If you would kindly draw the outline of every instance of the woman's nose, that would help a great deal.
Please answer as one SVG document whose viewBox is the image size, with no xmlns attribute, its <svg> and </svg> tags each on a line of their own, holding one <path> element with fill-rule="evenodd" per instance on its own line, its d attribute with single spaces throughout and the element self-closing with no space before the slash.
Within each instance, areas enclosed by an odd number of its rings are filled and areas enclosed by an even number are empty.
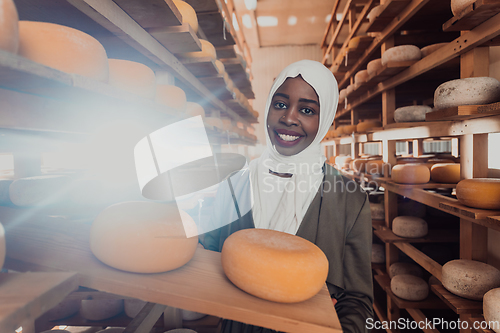
<svg viewBox="0 0 500 333">
<path fill-rule="evenodd" d="M 280 121 L 288 126 L 294 125 L 298 125 L 299 122 L 297 117 L 298 115 L 298 113 L 296 109 L 292 107 L 286 110 L 284 115 L 280 118 Z"/>
</svg>

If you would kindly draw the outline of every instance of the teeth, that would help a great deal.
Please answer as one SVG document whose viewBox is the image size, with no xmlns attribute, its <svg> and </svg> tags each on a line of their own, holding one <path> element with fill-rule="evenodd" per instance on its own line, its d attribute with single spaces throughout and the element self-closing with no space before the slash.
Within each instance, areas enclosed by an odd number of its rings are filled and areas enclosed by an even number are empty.
<svg viewBox="0 0 500 333">
<path fill-rule="evenodd" d="M 299 136 L 294 136 L 282 134 L 278 134 L 281 139 L 285 141 L 294 141 L 296 140 L 301 137 Z"/>
</svg>

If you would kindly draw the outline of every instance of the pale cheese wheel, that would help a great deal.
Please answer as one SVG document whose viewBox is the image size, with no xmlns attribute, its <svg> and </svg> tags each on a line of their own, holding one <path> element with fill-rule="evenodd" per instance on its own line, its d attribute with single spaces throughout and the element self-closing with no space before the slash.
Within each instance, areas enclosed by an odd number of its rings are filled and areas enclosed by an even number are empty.
<svg viewBox="0 0 500 333">
<path fill-rule="evenodd" d="M 457 183 L 461 180 L 460 169 L 460 163 L 437 163 L 432 165 L 431 170 L 431 177 L 432 181 L 440 183 L 449 183 L 447 184 Z"/>
<path fill-rule="evenodd" d="M 119 59 L 109 59 L 109 84 L 113 86 L 133 94 L 144 98 L 153 99 L 156 94 L 156 78 L 154 72 L 147 66 L 141 63 Z"/>
<path fill-rule="evenodd" d="M 28 206 L 44 206 L 62 202 L 66 199 L 66 194 L 70 186 L 71 178 L 63 175 L 45 175 L 41 176 L 38 176 L 22 178 L 16 180 L 9 185 L 9 194 L 11 202 L 15 205 L 23 207 Z"/>
<path fill-rule="evenodd" d="M 0 50 L 2 50 L 13 53 L 17 53 L 19 45 L 19 38 L 18 15 L 17 10 L 13 0 L 0 0 Z"/>
<path fill-rule="evenodd" d="M 156 87 L 156 96 L 155 98 L 156 102 L 171 108 L 179 112 L 185 112 L 187 103 L 186 95 L 184 91 L 180 88 L 176 86 L 172 85 L 164 85 L 158 84 Z"/>
<path fill-rule="evenodd" d="M 407 274 L 423 278 L 423 270 L 420 266 L 413 263 L 400 262 L 396 262 L 390 265 L 388 274 L 391 279 L 396 276 L 398 275 Z"/>
<path fill-rule="evenodd" d="M 359 133 L 365 133 L 370 130 L 374 128 L 377 128 L 382 126 L 382 124 L 381 122 L 377 120 L 375 121 L 370 120 L 366 120 L 357 124 L 356 132 Z"/>
<path fill-rule="evenodd" d="M 198 241 L 198 236 L 187 238 L 186 235 L 197 234 L 196 226 L 193 220 L 187 213 L 178 209 L 175 203 L 170 204 L 145 201 L 141 202 L 125 202 L 112 205 L 103 210 L 94 220 L 90 231 L 90 249 L 97 258 L 109 266 L 126 271 L 141 273 L 155 273 L 169 271 L 180 267 L 187 263 L 194 255 Z"/>
<path fill-rule="evenodd" d="M 474 3 L 477 0 L 451 0 L 451 9 L 454 16 L 456 16 L 460 14 L 460 12 L 470 5 Z"/>
<path fill-rule="evenodd" d="M 346 89 L 346 97 L 350 95 L 354 90 L 354 84 L 350 84 Z"/>
<path fill-rule="evenodd" d="M 385 206 L 383 202 L 381 203 L 376 203 L 370 202 L 370 206 L 371 214 L 372 219 L 379 220 L 384 220 L 385 218 Z"/>
<path fill-rule="evenodd" d="M 429 182 L 430 178 L 430 170 L 426 165 L 414 163 L 410 163 L 406 164 L 402 164 L 396 165 L 392 168 L 391 174 L 391 178 L 394 182 L 404 184 L 423 184 Z"/>
<path fill-rule="evenodd" d="M 371 259 L 371 263 L 385 263 L 385 246 L 381 244 L 372 244 Z"/>
<path fill-rule="evenodd" d="M 441 48 L 449 44 L 450 43 L 435 43 L 437 44 L 432 44 L 424 47 L 422 48 L 421 49 L 422 58 L 427 56 Z"/>
<path fill-rule="evenodd" d="M 186 105 L 186 114 L 192 117 L 199 116 L 200 116 L 203 118 L 205 118 L 205 111 L 203 107 L 197 103 L 191 102 L 187 102 Z"/>
<path fill-rule="evenodd" d="M 413 45 L 401 45 L 390 48 L 383 53 L 381 58 L 382 60 L 382 65 L 385 65 L 390 62 L 395 62 L 412 61 L 421 59 L 421 51 L 417 46 Z"/>
<path fill-rule="evenodd" d="M 182 309 L 181 312 L 182 319 L 187 321 L 191 321 L 198 320 L 208 315 L 206 314 Z"/>
<path fill-rule="evenodd" d="M 427 113 L 432 112 L 432 108 L 428 106 L 422 105 L 413 105 L 411 106 L 401 107 L 396 109 L 394 112 L 394 119 L 396 123 L 403 122 L 414 122 L 425 121 L 425 117 Z"/>
<path fill-rule="evenodd" d="M 429 288 L 427 282 L 421 278 L 413 275 L 407 274 L 400 274 L 402 275 L 397 275 L 391 279 L 391 290 L 393 294 L 400 298 L 411 301 L 421 301 L 427 298 L 429 292 Z"/>
<path fill-rule="evenodd" d="M 345 99 L 347 94 L 347 90 L 346 88 L 339 90 L 339 104 L 343 102 Z"/>
<path fill-rule="evenodd" d="M 500 83 L 497 79 L 490 77 L 472 77 L 470 78 L 459 79 L 448 81 L 440 85 L 439 85 L 434 94 L 434 108 L 435 110 L 463 105 L 476 105 L 487 104 L 499 101 L 500 99 Z"/>
<path fill-rule="evenodd" d="M 371 61 L 367 64 L 367 71 L 370 76 L 375 75 L 377 71 L 383 67 L 382 63 L 382 59 L 378 58 Z"/>
<path fill-rule="evenodd" d="M 1 270 L 5 261 L 6 253 L 5 231 L 5 230 L 2 224 L 0 222 L 0 270 Z"/>
<path fill-rule="evenodd" d="M 56 24 L 43 22 L 19 21 L 19 36 L 20 40 L 18 54 L 33 61 L 58 70 L 68 73 L 77 74 L 91 78 L 100 81 L 107 82 L 109 77 L 109 70 L 107 54 L 103 46 L 93 37 L 81 31 L 68 27 Z"/>
<path fill-rule="evenodd" d="M 367 17 L 370 23 L 374 21 L 380 14 L 382 11 L 384 7 L 383 5 L 379 5 L 374 7 L 373 7 L 369 13 L 368 13 Z"/>
<path fill-rule="evenodd" d="M 359 71 L 355 74 L 354 81 L 356 83 L 363 83 L 367 81 L 369 77 L 368 71 L 366 70 L 363 70 Z"/>
<path fill-rule="evenodd" d="M 452 293 L 458 296 L 474 300 L 482 300 L 485 293 L 492 289 L 500 287 L 500 272 L 497 268 L 482 262 L 464 259 L 451 260 L 442 266 L 442 283 L 445 288 Z"/>
<path fill-rule="evenodd" d="M 188 58 L 211 57 L 214 61 L 215 60 L 217 59 L 215 47 L 209 42 L 206 40 L 200 39 L 200 42 L 202 47 L 201 51 L 197 51 L 184 53 L 180 54 L 181 57 Z"/>
<path fill-rule="evenodd" d="M 81 300 L 80 315 L 86 319 L 95 321 L 107 319 L 115 316 L 123 312 L 124 308 L 124 303 L 123 299 L 96 299 L 94 300 Z"/>
<path fill-rule="evenodd" d="M 467 206 L 483 209 L 488 209 L 495 210 L 500 209 L 500 179 L 488 178 L 474 178 L 472 179 L 464 179 L 459 182 L 456 187 L 456 195 L 459 202 Z"/>
<path fill-rule="evenodd" d="M 230 235 L 225 241 L 221 252 L 222 266 L 227 278 L 241 289 L 255 296 L 272 301 L 286 303 L 300 302 L 309 299 L 318 293 L 325 283 L 329 268 L 327 256 L 316 245 L 300 237 L 286 233 L 267 229 L 252 229 L 240 230 Z"/>
<path fill-rule="evenodd" d="M 424 237 L 428 232 L 428 226 L 426 221 L 418 217 L 412 216 L 398 216 L 393 219 L 392 226 L 392 230 L 394 234 L 401 237 L 410 238 L 415 238 Z"/>
<path fill-rule="evenodd" d="M 49 310 L 45 314 L 47 320 L 51 321 L 63 319 L 74 315 L 79 312 L 81 303 L 81 299 L 77 299 L 67 298 Z"/>
<path fill-rule="evenodd" d="M 138 299 L 125 299 L 124 302 L 124 311 L 127 316 L 132 319 L 136 317 L 144 307 L 147 303 L 148 302 Z"/>
<path fill-rule="evenodd" d="M 383 160 L 378 160 L 374 159 L 376 160 L 368 160 L 366 164 L 365 165 L 366 172 L 367 174 L 376 175 L 383 175 L 384 173 L 384 168 L 385 162 L 384 164 Z"/>
<path fill-rule="evenodd" d="M 180 0 L 173 0 L 174 5 L 175 5 L 181 14 L 183 23 L 187 22 L 190 25 L 196 35 L 198 31 L 199 24 L 198 23 L 197 15 L 193 7 L 189 4 L 184 1 Z"/>
<path fill-rule="evenodd" d="M 217 70 L 219 74 L 221 74 L 225 73 L 225 67 L 224 65 L 221 61 L 217 59 L 216 61 L 215 59 L 215 65 Z"/>
<path fill-rule="evenodd" d="M 500 288 L 494 288 L 485 293 L 483 299 L 483 312 L 486 323 L 491 323 L 490 328 L 497 333 L 500 333 Z"/>
</svg>

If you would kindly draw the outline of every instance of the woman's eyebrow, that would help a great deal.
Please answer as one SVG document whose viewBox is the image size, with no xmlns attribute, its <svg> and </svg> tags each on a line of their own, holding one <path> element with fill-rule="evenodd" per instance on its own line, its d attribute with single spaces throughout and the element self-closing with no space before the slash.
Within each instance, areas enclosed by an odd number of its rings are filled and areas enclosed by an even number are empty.
<svg viewBox="0 0 500 333">
<path fill-rule="evenodd" d="M 315 100 L 308 99 L 302 98 L 299 99 L 300 102 L 313 103 L 319 106 L 319 103 Z"/>
<path fill-rule="evenodd" d="M 274 96 L 279 96 L 283 97 L 287 99 L 289 99 L 289 95 L 282 93 L 277 92 Z"/>
</svg>

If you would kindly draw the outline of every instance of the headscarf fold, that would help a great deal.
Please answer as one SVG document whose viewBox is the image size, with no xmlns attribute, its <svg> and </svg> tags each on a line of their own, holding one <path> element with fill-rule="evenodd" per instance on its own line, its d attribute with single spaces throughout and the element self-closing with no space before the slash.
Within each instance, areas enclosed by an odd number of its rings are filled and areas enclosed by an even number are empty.
<svg viewBox="0 0 500 333">
<path fill-rule="evenodd" d="M 249 165 L 252 189 L 253 206 L 252 211 L 254 222 L 256 227 L 276 230 L 295 234 L 323 179 L 322 167 L 326 159 L 321 150 L 320 142 L 326 134 L 333 121 L 337 107 L 339 94 L 336 80 L 331 71 L 319 62 L 308 60 L 301 60 L 286 67 L 276 78 L 272 86 L 267 100 L 264 117 L 265 121 L 266 147 L 263 153 L 259 158 L 252 161 Z M 277 89 L 284 83 L 287 78 L 294 78 L 299 75 L 314 89 L 319 99 L 320 110 L 318 131 L 312 143 L 302 151 L 292 156 L 281 155 L 272 144 L 268 131 L 267 118 L 273 97 Z M 270 174 L 269 170 L 279 173 L 292 173 L 292 178 L 283 178 Z"/>
</svg>

